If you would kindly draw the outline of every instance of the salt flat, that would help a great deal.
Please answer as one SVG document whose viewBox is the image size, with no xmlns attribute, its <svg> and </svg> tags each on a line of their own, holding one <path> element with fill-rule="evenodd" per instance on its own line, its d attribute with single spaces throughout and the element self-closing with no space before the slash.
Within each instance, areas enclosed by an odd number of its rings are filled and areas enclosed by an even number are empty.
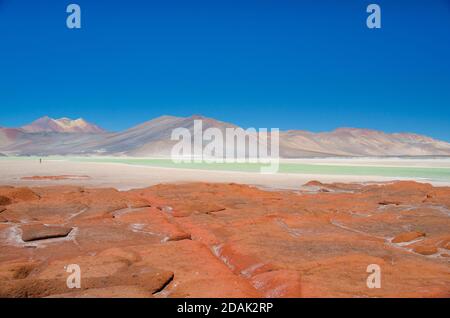
<svg viewBox="0 0 450 318">
<path fill-rule="evenodd" d="M 152 166 L 151 162 L 140 164 L 139 159 L 117 158 L 108 159 L 78 158 L 54 158 L 48 159 L 44 158 L 41 164 L 38 158 L 1 158 L 0 163 L 1 185 L 26 186 L 61 185 L 66 184 L 93 187 L 112 187 L 122 190 L 152 186 L 156 184 L 165 183 L 207 182 L 250 184 L 267 188 L 286 189 L 297 189 L 303 184 L 312 180 L 316 180 L 327 183 L 334 182 L 385 182 L 395 180 L 412 180 L 430 183 L 436 186 L 445 186 L 450 185 L 450 181 L 430 178 L 420 178 L 406 175 L 402 170 L 397 177 L 394 170 L 389 170 L 390 175 L 376 175 L 378 171 L 383 172 L 385 170 L 368 170 L 372 173 L 366 175 L 362 174 L 364 170 L 357 171 L 357 175 L 352 175 L 352 167 L 367 166 L 379 169 L 392 167 L 415 167 L 423 169 L 428 168 L 433 169 L 440 168 L 434 174 L 442 172 L 447 174 L 450 170 L 450 161 L 446 159 L 427 160 L 423 159 L 375 159 L 371 158 L 345 159 L 316 159 L 282 160 L 281 173 L 273 174 L 261 174 L 256 171 L 235 171 L 199 169 L 190 169 L 185 166 L 177 167 L 174 163 L 170 166 Z M 335 169 L 325 169 L 319 173 L 306 173 L 302 172 L 290 173 L 288 169 L 283 168 L 285 164 L 295 168 L 297 164 L 304 163 L 308 164 L 306 171 L 316 171 L 320 165 L 345 166 L 344 174 Z M 60 176 L 69 175 L 76 177 L 60 180 L 23 180 L 24 177 L 43 176 Z M 126 160 L 134 160 L 132 164 L 128 164 Z M 327 170 L 333 173 L 327 174 Z"/>
</svg>

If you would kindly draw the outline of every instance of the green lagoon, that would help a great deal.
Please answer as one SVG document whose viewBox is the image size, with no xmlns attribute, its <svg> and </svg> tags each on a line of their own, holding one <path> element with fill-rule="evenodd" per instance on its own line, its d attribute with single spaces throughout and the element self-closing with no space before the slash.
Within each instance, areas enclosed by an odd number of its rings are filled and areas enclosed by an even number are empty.
<svg viewBox="0 0 450 318">
<path fill-rule="evenodd" d="M 403 166 L 389 166 L 338 164 L 322 164 L 295 162 L 280 162 L 279 167 L 279 173 L 303 174 L 322 175 L 377 176 L 396 178 L 411 178 L 426 182 L 431 181 L 450 182 L 450 167 L 422 167 L 412 166 L 408 167 L 403 160 Z M 170 159 L 157 159 L 110 157 L 67 157 L 53 156 L 42 158 L 45 160 L 64 160 L 78 162 L 107 163 L 113 163 L 166 168 L 170 168 L 225 171 L 254 172 L 259 172 L 262 166 L 267 166 L 267 164 L 253 163 L 207 163 L 203 162 L 199 163 L 194 162 L 188 163 L 175 163 Z M 39 157 L 0 157 L 0 162 L 4 160 L 39 160 Z"/>
<path fill-rule="evenodd" d="M 357 165 L 345 165 L 319 164 L 280 162 L 279 173 L 317 174 L 318 175 L 350 175 L 355 176 L 359 175 L 370 176 L 380 176 L 396 178 L 413 178 L 422 180 L 450 182 L 450 168 L 420 167 L 365 166 Z M 70 158 L 69 160 L 88 162 L 94 162 L 117 163 L 144 166 L 160 167 L 165 168 L 174 168 L 208 170 L 251 172 L 259 172 L 263 164 L 255 163 L 194 163 L 175 163 L 170 159 L 114 158 Z"/>
</svg>

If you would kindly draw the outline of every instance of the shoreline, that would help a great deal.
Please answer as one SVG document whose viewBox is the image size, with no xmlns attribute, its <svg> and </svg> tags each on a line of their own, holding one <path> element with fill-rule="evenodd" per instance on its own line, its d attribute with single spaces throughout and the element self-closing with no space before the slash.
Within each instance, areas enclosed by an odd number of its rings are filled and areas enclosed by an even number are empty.
<svg viewBox="0 0 450 318">
<path fill-rule="evenodd" d="M 76 185 L 90 187 L 113 187 L 120 190 L 125 190 L 148 187 L 157 184 L 173 184 L 195 182 L 226 183 L 237 183 L 272 189 L 287 190 L 297 189 L 309 181 L 315 180 L 325 183 L 380 183 L 405 180 L 431 184 L 435 186 L 450 186 L 450 182 L 444 181 L 435 181 L 421 178 L 393 177 L 366 175 L 317 174 L 299 173 L 262 174 L 250 171 L 214 170 L 191 168 L 183 168 L 163 167 L 115 162 L 99 162 L 77 161 L 66 159 L 47 159 L 41 164 L 36 160 L 26 158 L 19 160 L 10 160 L 3 158 L 0 162 L 0 172 L 3 185 L 20 186 Z M 82 176 L 88 176 L 89 178 L 58 180 L 22 180 L 26 177 L 59 176 L 65 175 Z"/>
</svg>

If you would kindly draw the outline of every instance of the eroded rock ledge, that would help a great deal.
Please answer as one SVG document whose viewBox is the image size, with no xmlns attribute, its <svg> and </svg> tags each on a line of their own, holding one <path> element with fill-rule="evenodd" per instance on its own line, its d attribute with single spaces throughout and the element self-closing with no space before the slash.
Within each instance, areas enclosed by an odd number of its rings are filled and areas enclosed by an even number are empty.
<svg viewBox="0 0 450 318">
<path fill-rule="evenodd" d="M 397 182 L 382 184 L 326 184 L 311 182 L 294 191 L 264 191 L 258 188 L 235 184 L 213 184 L 197 183 L 174 185 L 163 185 L 123 192 L 112 189 L 93 189 L 70 186 L 25 188 L 0 187 L 0 297 L 318 297 L 450 297 L 450 188 L 438 188 L 413 182 Z M 378 264 L 382 270 L 382 289 L 367 289 L 367 268 L 371 264 Z M 67 273 L 66 266 L 77 263 L 81 270 L 81 289 L 69 289 L 66 285 Z"/>
</svg>

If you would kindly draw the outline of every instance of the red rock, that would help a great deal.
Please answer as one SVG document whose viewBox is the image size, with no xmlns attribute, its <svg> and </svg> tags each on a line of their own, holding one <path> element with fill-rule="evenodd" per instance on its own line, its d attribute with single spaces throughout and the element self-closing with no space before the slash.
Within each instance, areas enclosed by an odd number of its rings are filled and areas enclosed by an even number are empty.
<svg viewBox="0 0 450 318">
<path fill-rule="evenodd" d="M 144 292 L 151 294 L 158 292 L 173 279 L 173 273 L 161 271 L 148 267 L 134 273 L 118 273 L 112 276 L 96 277 L 82 277 L 80 289 L 71 289 L 67 287 L 65 278 L 43 279 L 36 279 L 30 278 L 4 281 L 0 287 L 0 297 L 45 297 L 56 294 L 61 294 L 75 292 L 73 297 L 92 296 L 99 292 L 105 296 L 106 288 L 110 287 L 127 285 L 138 286 Z M 87 290 L 94 290 L 94 292 L 84 292 Z M 116 293 L 118 289 L 114 289 Z"/>
<path fill-rule="evenodd" d="M 261 295 L 251 284 L 248 280 L 238 275 L 233 274 L 226 265 L 211 252 L 211 250 L 202 243 L 189 240 L 184 240 L 180 241 L 170 242 L 151 246 L 136 246 L 129 249 L 140 253 L 142 260 L 139 265 L 151 264 L 159 268 L 164 268 L 173 272 L 174 274 L 173 282 L 161 292 L 154 295 L 158 297 L 224 297 L 229 298 L 260 297 Z"/>
<path fill-rule="evenodd" d="M 441 248 L 443 248 L 449 250 L 450 250 L 450 235 L 447 235 L 441 238 L 442 237 L 440 237 L 436 239 L 436 245 Z"/>
<path fill-rule="evenodd" d="M 115 215 L 115 219 L 121 222 L 125 222 L 131 224 L 143 224 L 138 230 L 144 232 L 150 232 L 158 235 L 161 237 L 161 241 L 174 241 L 186 239 L 191 239 L 191 235 L 182 230 L 179 226 L 170 221 L 168 217 L 164 213 L 157 209 L 153 208 L 141 208 L 125 211 L 121 214 Z"/>
<path fill-rule="evenodd" d="M 255 288 L 262 292 L 264 297 L 271 298 L 295 298 L 302 297 L 301 286 L 301 277 L 299 272 L 290 270 L 280 270 L 278 271 L 271 271 L 256 275 L 252 277 L 252 283 Z"/>
<path fill-rule="evenodd" d="M 304 184 L 304 186 L 317 186 L 319 187 L 324 185 L 324 184 L 316 180 L 312 180 L 314 181 L 310 181 Z"/>
<path fill-rule="evenodd" d="M 142 287 L 134 286 L 115 286 L 103 288 L 96 288 L 79 291 L 75 291 L 70 293 L 60 294 L 56 294 L 47 297 L 50 298 L 152 298 L 153 294 Z"/>
<path fill-rule="evenodd" d="M 392 201 L 384 200 L 378 203 L 381 205 L 399 205 L 402 203 L 398 201 Z"/>
<path fill-rule="evenodd" d="M 0 206 L 3 205 L 7 205 L 11 204 L 11 200 L 7 197 L 3 196 L 0 195 Z"/>
<path fill-rule="evenodd" d="M 439 257 L 428 257 L 418 252 L 437 253 L 448 247 L 450 228 L 446 211 L 450 206 L 450 188 L 438 188 L 411 182 L 388 184 L 324 184 L 320 186 L 332 190 L 327 193 L 308 193 L 295 191 L 267 191 L 243 185 L 202 183 L 161 185 L 128 191 L 68 186 L 24 188 L 0 187 L 0 194 L 12 202 L 0 215 L 0 233 L 0 295 L 10 297 L 129 297 L 436 297 L 450 297 L 450 279 L 444 253 Z M 37 227 L 41 232 L 43 225 L 77 229 L 66 239 L 23 243 L 20 229 Z M 81 267 L 82 284 L 90 289 L 67 290 L 65 283 L 68 274 L 63 267 L 76 263 Z M 367 289 L 367 267 L 370 263 L 379 265 L 382 271 L 382 289 Z M 412 244 L 418 234 L 412 234 L 406 229 L 418 229 L 427 235 L 424 239 Z M 394 242 L 412 242 L 407 247 L 389 243 L 393 233 L 399 234 Z"/>
<path fill-rule="evenodd" d="M 399 243 L 412 241 L 420 237 L 424 237 L 426 234 L 422 232 L 406 232 L 398 235 L 391 241 L 394 243 Z"/>
<path fill-rule="evenodd" d="M 422 246 L 418 246 L 413 249 L 414 251 L 415 252 L 424 255 L 432 255 L 437 253 L 438 251 L 436 247 L 434 246 L 424 245 L 420 245 Z"/>
<path fill-rule="evenodd" d="M 41 225 L 27 225 L 21 227 L 22 233 L 22 240 L 26 242 L 31 241 L 47 239 L 52 238 L 58 238 L 67 236 L 73 229 L 70 227 L 51 226 Z"/>
<path fill-rule="evenodd" d="M 20 223 L 37 222 L 50 224 L 62 223 L 67 219 L 85 209 L 87 209 L 85 205 L 79 203 L 51 201 L 47 202 L 44 200 L 37 200 L 39 201 L 23 202 L 9 205 L 7 210 L 1 213 L 1 217 L 5 219 L 6 222 Z"/>
<path fill-rule="evenodd" d="M 39 195 L 38 197 L 33 191 L 28 188 L 18 188 L 3 186 L 4 187 L 0 187 L 0 195 L 9 199 L 8 203 L 15 202 L 21 202 L 25 201 L 26 202 L 35 200 L 39 199 Z"/>
<path fill-rule="evenodd" d="M 36 262 L 25 259 L 22 260 L 6 261 L 0 264 L 0 281 L 16 279 L 23 279 L 27 277 L 36 268 L 37 264 Z"/>
<path fill-rule="evenodd" d="M 84 175 L 59 175 L 57 176 L 39 176 L 23 177 L 20 179 L 25 180 L 83 180 L 88 179 L 91 177 Z"/>
</svg>

